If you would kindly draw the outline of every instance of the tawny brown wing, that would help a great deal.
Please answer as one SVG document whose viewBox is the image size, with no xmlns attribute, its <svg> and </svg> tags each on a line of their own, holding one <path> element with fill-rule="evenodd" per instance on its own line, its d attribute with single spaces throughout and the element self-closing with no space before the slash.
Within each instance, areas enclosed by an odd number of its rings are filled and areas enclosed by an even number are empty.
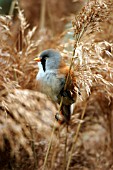
<svg viewBox="0 0 113 170">
<path fill-rule="evenodd" d="M 68 105 L 70 105 L 76 101 L 77 95 L 77 90 L 76 90 L 77 88 L 76 79 L 73 72 L 71 71 L 70 70 L 70 75 L 69 72 L 69 67 L 67 66 L 62 66 L 61 68 L 60 66 L 59 73 L 58 71 L 59 75 L 65 75 L 65 81 L 67 77 L 68 77 L 68 80 L 66 84 L 66 89 L 63 87 L 61 90 L 60 94 L 58 96 L 58 100 L 60 104 L 61 98 L 63 95 L 63 104 Z M 69 74 L 69 77 L 68 75 Z M 65 84 L 64 85 L 65 87 Z"/>
</svg>

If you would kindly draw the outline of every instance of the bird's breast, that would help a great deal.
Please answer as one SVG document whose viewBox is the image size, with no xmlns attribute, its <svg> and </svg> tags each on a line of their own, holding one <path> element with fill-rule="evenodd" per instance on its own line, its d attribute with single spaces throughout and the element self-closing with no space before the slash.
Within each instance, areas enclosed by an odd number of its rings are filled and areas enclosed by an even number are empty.
<svg viewBox="0 0 113 170">
<path fill-rule="evenodd" d="M 43 72 L 41 71 L 40 73 L 40 70 L 36 78 L 38 80 L 40 87 L 41 92 L 45 93 L 45 94 L 51 98 L 52 100 L 56 102 L 58 100 L 57 97 L 63 87 L 65 83 L 65 79 L 62 75 L 60 78 L 57 76 L 57 71 L 49 71 Z"/>
</svg>

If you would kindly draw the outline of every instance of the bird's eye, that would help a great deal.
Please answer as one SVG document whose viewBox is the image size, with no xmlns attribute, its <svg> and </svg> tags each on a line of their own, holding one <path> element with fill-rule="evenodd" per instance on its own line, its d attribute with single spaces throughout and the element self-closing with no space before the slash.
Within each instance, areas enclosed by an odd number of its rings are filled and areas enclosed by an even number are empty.
<svg viewBox="0 0 113 170">
<path fill-rule="evenodd" d="M 48 58 L 48 56 L 45 56 L 44 59 L 47 60 Z"/>
<path fill-rule="evenodd" d="M 47 57 L 49 56 L 45 55 L 41 57 L 41 60 L 47 60 L 49 58 Z"/>
</svg>

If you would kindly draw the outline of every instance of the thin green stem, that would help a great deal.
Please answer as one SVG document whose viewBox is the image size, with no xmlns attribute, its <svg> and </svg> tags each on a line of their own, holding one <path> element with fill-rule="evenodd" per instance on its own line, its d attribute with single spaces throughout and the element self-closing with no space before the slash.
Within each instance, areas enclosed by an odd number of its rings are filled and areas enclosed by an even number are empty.
<svg viewBox="0 0 113 170">
<path fill-rule="evenodd" d="M 13 15 L 14 14 L 14 10 L 17 2 L 18 4 L 18 1 L 17 0 L 13 0 L 11 4 L 11 6 L 9 11 L 9 15 Z"/>
<path fill-rule="evenodd" d="M 44 160 L 44 164 L 42 170 L 45 170 L 46 168 L 47 159 L 51 148 L 53 137 L 55 129 L 55 122 L 54 120 L 54 125 L 52 131 L 50 140 L 47 150 L 46 155 Z"/>
<path fill-rule="evenodd" d="M 64 170 L 66 169 L 67 157 L 67 153 L 66 148 L 67 150 L 67 145 L 68 133 L 68 125 L 67 123 L 66 129 L 66 133 L 65 142 L 64 155 Z"/>
<path fill-rule="evenodd" d="M 80 130 L 82 124 L 81 123 L 80 121 L 79 124 L 78 124 L 76 133 L 74 137 L 71 149 L 70 154 L 67 165 L 66 170 L 69 170 L 70 163 L 72 158 L 72 154 L 74 149 L 74 147 L 77 141 Z M 82 113 L 81 115 L 81 119 L 82 121 L 84 117 L 87 104 L 87 102 L 86 102 Z"/>
</svg>

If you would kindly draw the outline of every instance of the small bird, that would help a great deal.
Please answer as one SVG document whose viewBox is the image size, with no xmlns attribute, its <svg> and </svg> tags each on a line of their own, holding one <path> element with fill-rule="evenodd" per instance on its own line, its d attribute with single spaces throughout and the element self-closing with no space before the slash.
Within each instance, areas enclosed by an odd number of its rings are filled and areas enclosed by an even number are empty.
<svg viewBox="0 0 113 170">
<path fill-rule="evenodd" d="M 70 72 L 67 83 L 66 89 L 64 89 L 64 88 L 66 81 L 67 76 L 69 72 L 69 68 L 64 62 L 61 55 L 57 50 L 51 49 L 46 49 L 48 50 L 44 50 L 38 57 L 37 56 L 34 60 L 38 62 L 39 71 L 36 77 L 37 82 L 38 81 L 41 91 L 42 92 L 46 94 L 51 100 L 59 104 L 60 104 L 62 96 L 63 98 L 63 100 L 61 108 L 60 113 L 56 113 L 55 117 L 57 121 L 61 124 L 65 123 L 64 122 L 68 124 L 70 120 L 71 112 L 71 104 L 72 104 L 76 101 L 77 95 L 77 89 L 79 89 L 76 83 L 76 80 L 73 72 L 71 70 Z"/>
</svg>

